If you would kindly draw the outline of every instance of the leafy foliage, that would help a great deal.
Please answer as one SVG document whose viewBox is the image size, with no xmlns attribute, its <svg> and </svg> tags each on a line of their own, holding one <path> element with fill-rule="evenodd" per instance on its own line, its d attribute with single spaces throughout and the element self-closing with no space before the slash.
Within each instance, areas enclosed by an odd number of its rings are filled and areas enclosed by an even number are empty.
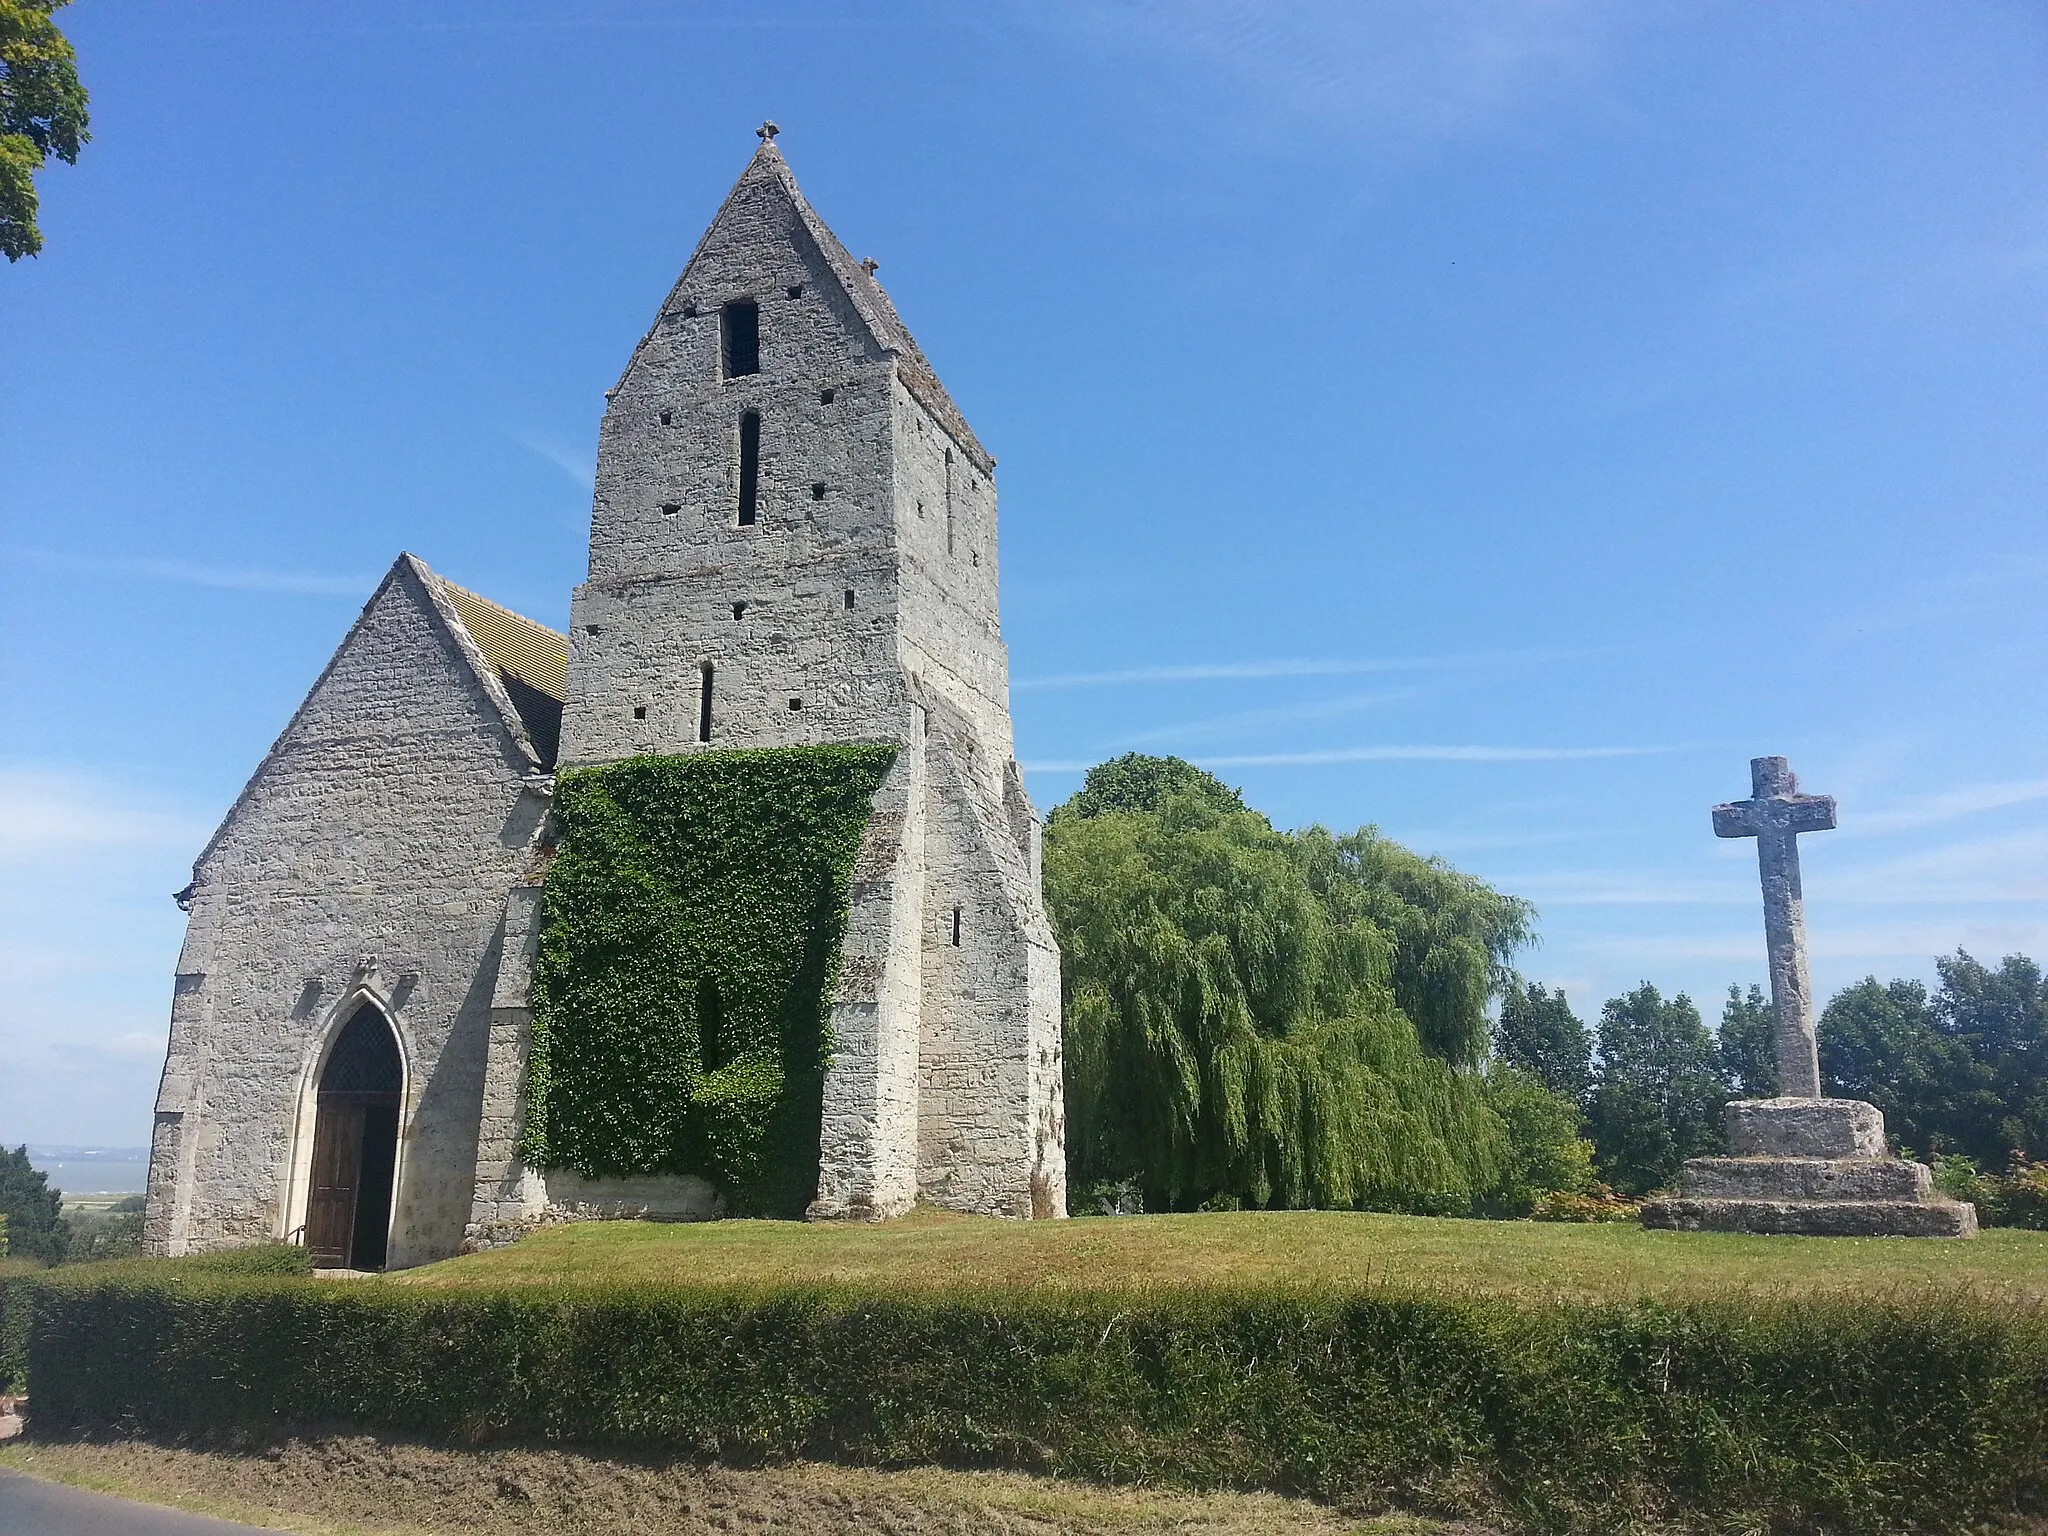
<svg viewBox="0 0 2048 1536">
<path fill-rule="evenodd" d="M 1607 1184 L 1595 1182 L 1583 1190 L 1560 1189 L 1547 1192 L 1537 1199 L 1531 1211 L 1532 1218 L 1538 1221 L 1592 1224 L 1613 1222 L 1633 1224 L 1640 1219 L 1641 1203 L 1618 1196 Z"/>
<path fill-rule="evenodd" d="M 1980 1170 L 1975 1162 L 1963 1154 L 1935 1154 L 1932 1164 L 1935 1187 L 1951 1198 L 1975 1205 L 1982 1226 L 2011 1226 L 2048 1231 L 2048 1162 L 2031 1162 L 2017 1154 L 2004 1175 Z"/>
<path fill-rule="evenodd" d="M 62 1214 L 62 1192 L 49 1187 L 47 1175 L 32 1166 L 24 1145 L 10 1152 L 0 1148 L 0 1215 L 5 1215 L 9 1256 L 49 1265 L 63 1261 L 70 1241 L 70 1228 Z"/>
<path fill-rule="evenodd" d="M 525 1154 L 536 1166 L 568 1168 L 586 1176 L 693 1173 L 713 1179 L 737 1212 L 796 1215 L 814 1195 L 832 980 L 846 917 L 848 879 L 868 819 L 870 798 L 895 758 L 890 746 L 828 745 L 640 758 L 563 775 L 554 806 L 560 849 L 547 877 L 543 926 L 535 978 Z"/>
<path fill-rule="evenodd" d="M 1604 1005 L 1599 1031 L 1600 1067 L 1587 1114 L 1602 1175 L 1624 1194 L 1641 1194 L 1667 1185 L 1687 1158 L 1711 1154 L 1722 1146 L 1721 1109 L 1728 1096 L 1719 1073 L 1714 1041 L 1689 998 L 1682 993 L 1667 1001 L 1647 981 L 1633 991 Z"/>
<path fill-rule="evenodd" d="M 1116 813 L 1157 811 L 1168 797 L 1189 792 L 1225 812 L 1246 811 L 1240 793 L 1206 771 L 1179 758 L 1130 753 L 1092 767 L 1085 776 L 1082 789 L 1051 813 L 1054 823 L 1063 817 L 1084 818 Z"/>
<path fill-rule="evenodd" d="M 1746 994 L 1734 984 L 1729 987 L 1717 1036 L 1717 1058 L 1720 1071 L 1736 1098 L 1763 1099 L 1779 1096 L 1780 1084 L 1775 1054 L 1775 1012 L 1759 986 L 1751 984 Z"/>
<path fill-rule="evenodd" d="M 1592 1084 L 1592 1033 L 1573 1013 L 1562 989 L 1548 990 L 1541 984 L 1528 984 L 1516 976 L 1505 990 L 1494 1034 L 1494 1054 L 1498 1061 L 1536 1078 L 1554 1092 L 1579 1105 L 1584 1103 Z"/>
<path fill-rule="evenodd" d="M 141 1254 L 146 1199 L 138 1195 L 121 1200 L 102 1210 L 79 1210 L 66 1219 L 70 1230 L 65 1262 L 71 1264 L 135 1257 Z"/>
<path fill-rule="evenodd" d="M 1956 1152 L 1984 1167 L 2000 1167 L 2015 1153 L 2038 1159 L 2048 1156 L 2048 990 L 2037 964 L 2023 956 L 2009 956 L 1993 971 L 1962 952 L 1936 962 L 1942 985 L 1932 998 L 1919 982 L 1901 980 L 1881 985 L 1873 976 L 1832 999 L 1818 1025 L 1824 1082 L 1828 1092 L 1871 1101 L 1885 1114 L 1888 1132 L 1906 1147 L 1928 1153 Z"/>
<path fill-rule="evenodd" d="M 1321 829 L 1282 833 L 1206 775 L 1175 761 L 1129 757 L 1104 766 L 1051 821 L 1044 854 L 1047 903 L 1063 949 L 1069 1168 L 1076 1187 L 1137 1181 L 1149 1209 L 1235 1202 L 1257 1206 L 1335 1206 L 1464 1211 L 1508 1174 L 1509 1139 L 1469 1064 L 1485 1039 L 1484 1005 L 1528 921 L 1524 905 L 1367 831 L 1339 838 Z"/>
<path fill-rule="evenodd" d="M 28 1348 L 36 1433 L 134 1433 L 262 1440 L 312 1423 L 456 1442 L 600 1443 L 751 1462 L 762 1458 L 1012 1467 L 1076 1478 L 1299 1490 L 1332 1501 L 1453 1507 L 1557 1532 L 1632 1530 L 1684 1512 L 1719 1529 L 1868 1533 L 1978 1528 L 2048 1501 L 2048 1318 L 2039 1310 L 1937 1295 L 1600 1303 L 1492 1298 L 1454 1290 L 1167 1287 L 1145 1291 L 633 1286 L 429 1289 L 194 1272 L 172 1263 L 36 1280 Z"/>
<path fill-rule="evenodd" d="M 1580 1113 L 1576 1103 L 1532 1075 L 1510 1066 L 1495 1064 L 1485 1076 L 1487 1104 L 1507 1128 L 1508 1164 L 1496 1187 L 1481 1204 L 1487 1215 L 1526 1216 L 1543 1200 L 1558 1192 L 1581 1193 L 1592 1188 L 1594 1181 L 1594 1146 L 1579 1135 Z"/>
<path fill-rule="evenodd" d="M 74 164 L 81 146 L 88 141 L 88 95 L 78 81 L 74 49 L 53 21 L 53 13 L 69 0 L 0 0 L 0 252 L 12 261 L 39 253 L 43 242 L 36 220 L 39 204 L 33 177 L 51 155 Z"/>
</svg>

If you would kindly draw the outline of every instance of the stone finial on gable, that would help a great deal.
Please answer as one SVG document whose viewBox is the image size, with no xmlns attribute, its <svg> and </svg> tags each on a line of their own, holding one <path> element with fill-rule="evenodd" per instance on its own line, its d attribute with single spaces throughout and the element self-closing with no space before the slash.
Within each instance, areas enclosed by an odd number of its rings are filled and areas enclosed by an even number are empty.
<svg viewBox="0 0 2048 1536">
<path fill-rule="evenodd" d="M 763 141 L 764 145 L 771 144 L 779 132 L 779 125 L 772 120 L 764 120 L 763 124 L 756 130 L 757 136 Z"/>
</svg>

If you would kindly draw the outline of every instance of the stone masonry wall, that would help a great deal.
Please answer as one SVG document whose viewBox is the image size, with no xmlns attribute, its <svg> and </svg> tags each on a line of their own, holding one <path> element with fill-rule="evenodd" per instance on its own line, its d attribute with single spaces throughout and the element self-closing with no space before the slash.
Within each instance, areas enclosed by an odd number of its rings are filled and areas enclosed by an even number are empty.
<svg viewBox="0 0 2048 1536">
<path fill-rule="evenodd" d="M 611 395 L 601 431 L 588 580 L 573 600 L 570 697 L 564 719 L 563 765 L 606 762 L 639 753 L 899 738 L 908 709 L 896 656 L 896 589 L 891 487 L 892 362 L 868 334 L 774 169 L 760 160 L 742 177 Z M 720 307 L 749 297 L 759 305 L 760 371 L 727 379 L 721 371 Z M 758 520 L 739 524 L 740 420 L 749 410 L 761 416 Z M 701 667 L 713 666 L 711 741 L 699 741 Z"/>
<path fill-rule="evenodd" d="M 173 1029 L 159 1100 L 146 1230 L 152 1252 L 179 1253 L 287 1237 L 304 1218 L 304 1176 L 311 1149 L 313 1074 L 333 1033 L 354 1009 L 365 956 L 377 957 L 367 985 L 391 1008 L 407 1067 L 389 1261 L 396 1267 L 455 1253 L 470 1213 L 505 895 L 527 865 L 547 804 L 525 781 L 537 766 L 511 735 L 419 572 L 403 559 L 376 595 L 196 866 L 192 912 L 173 1003 Z"/>
</svg>

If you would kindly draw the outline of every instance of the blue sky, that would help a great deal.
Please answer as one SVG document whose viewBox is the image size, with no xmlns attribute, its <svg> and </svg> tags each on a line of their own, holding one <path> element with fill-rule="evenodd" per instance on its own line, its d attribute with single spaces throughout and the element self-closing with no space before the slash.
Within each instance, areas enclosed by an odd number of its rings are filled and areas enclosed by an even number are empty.
<svg viewBox="0 0 2048 1536">
<path fill-rule="evenodd" d="M 601 400 L 770 115 L 811 201 L 878 274 L 1000 465 L 1002 588 L 1020 751 L 1041 807 L 1073 791 L 1081 766 L 1132 748 L 1207 761 L 1283 825 L 1369 823 L 1537 902 L 1543 941 L 1523 961 L 1586 1014 L 1642 978 L 1705 1000 L 1764 976 L 1752 846 L 1712 838 L 1708 806 L 1746 793 L 1748 757 L 1774 751 L 1841 804 L 1841 830 L 1806 839 L 1807 902 L 1821 996 L 1865 974 L 1930 976 L 1938 952 L 2048 954 L 2048 540 L 2048 11 L 2025 3 L 1758 4 L 1516 0 L 667 5 L 635 0 L 431 4 L 78 3 L 64 13 L 94 98 L 94 140 L 79 165 L 43 175 L 45 255 L 0 272 L 1 718 L 0 1139 L 121 1145 L 145 1140 L 181 923 L 168 894 L 395 554 L 409 548 L 451 577 L 558 627 L 582 563 Z"/>
</svg>

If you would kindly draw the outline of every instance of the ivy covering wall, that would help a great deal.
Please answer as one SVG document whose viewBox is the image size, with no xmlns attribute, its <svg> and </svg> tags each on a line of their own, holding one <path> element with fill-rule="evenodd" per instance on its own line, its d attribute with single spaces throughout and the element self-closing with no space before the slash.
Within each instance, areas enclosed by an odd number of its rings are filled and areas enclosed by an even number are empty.
<svg viewBox="0 0 2048 1536">
<path fill-rule="evenodd" d="M 715 1182 L 737 1214 L 799 1215 L 815 1193 L 831 988 L 846 920 L 849 879 L 875 792 L 895 759 L 892 745 L 835 745 L 642 757 L 562 775 L 553 807 L 560 850 L 546 878 L 543 923 L 535 974 L 524 1155 L 533 1166 L 567 1169 L 588 1177 L 697 1173 Z"/>
</svg>

